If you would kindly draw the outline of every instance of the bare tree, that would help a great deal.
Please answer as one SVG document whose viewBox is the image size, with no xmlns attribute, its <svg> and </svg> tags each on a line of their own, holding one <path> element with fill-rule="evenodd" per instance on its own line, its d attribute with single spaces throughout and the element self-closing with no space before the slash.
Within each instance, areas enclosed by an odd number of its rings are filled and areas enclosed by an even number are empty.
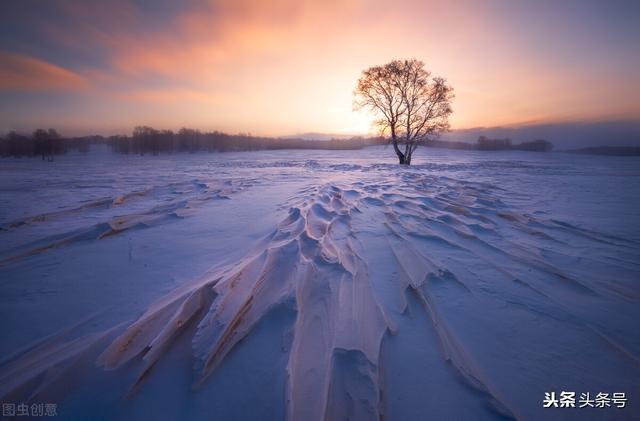
<svg viewBox="0 0 640 421">
<path fill-rule="evenodd" d="M 61 143 L 61 135 L 54 129 L 50 129 L 46 130 L 42 129 L 36 129 L 33 134 L 33 138 L 35 142 L 37 153 L 42 155 L 42 161 L 46 156 L 47 161 L 53 161 L 55 153 L 62 153 L 63 146 Z"/>
<path fill-rule="evenodd" d="M 389 134 L 391 142 L 400 164 L 410 165 L 413 152 L 418 146 L 438 137 L 442 133 L 449 130 L 448 118 L 452 111 L 451 102 L 454 97 L 452 88 L 443 77 L 431 77 L 431 72 L 425 69 L 422 61 L 413 59 L 409 60 L 394 60 L 382 66 L 375 66 L 363 71 L 354 93 L 354 108 L 371 110 L 377 117 L 375 124 L 383 135 Z"/>
</svg>

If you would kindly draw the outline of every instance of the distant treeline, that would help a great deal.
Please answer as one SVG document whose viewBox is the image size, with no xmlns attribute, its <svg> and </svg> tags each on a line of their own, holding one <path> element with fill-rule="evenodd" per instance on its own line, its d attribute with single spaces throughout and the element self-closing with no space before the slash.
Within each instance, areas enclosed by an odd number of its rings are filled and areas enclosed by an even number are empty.
<svg viewBox="0 0 640 421">
<path fill-rule="evenodd" d="M 245 134 L 232 135 L 217 131 L 207 132 L 187 128 L 183 128 L 176 132 L 169 130 L 159 130 L 144 125 L 134 128 L 132 135 L 118 135 L 109 137 L 95 136 L 64 138 L 54 129 L 39 129 L 28 135 L 11 132 L 0 138 L 0 157 L 40 157 L 51 161 L 55 155 L 63 154 L 70 150 L 87 152 L 91 144 L 104 143 L 110 146 L 113 152 L 125 154 L 151 154 L 206 151 L 215 152 L 296 149 L 350 150 L 363 148 L 367 146 L 388 144 L 388 139 L 381 137 L 355 137 L 348 139 L 310 140 L 299 138 L 284 138 L 258 137 Z M 480 136 L 475 143 L 440 141 L 428 141 L 425 146 L 453 149 L 480 150 L 492 151 L 503 150 L 517 150 L 543 152 L 550 151 L 553 147 L 552 143 L 540 139 L 513 145 L 510 138 L 494 139 Z M 575 152 L 620 155 L 629 155 L 638 154 L 638 148 L 612 148 L 602 147 L 585 149 Z"/>
<path fill-rule="evenodd" d="M 540 139 L 517 144 L 513 144 L 510 138 L 504 138 L 494 139 L 484 136 L 480 136 L 475 143 L 440 141 L 431 141 L 427 143 L 428 146 L 441 148 L 475 150 L 491 151 L 510 150 L 515 150 L 539 152 L 547 152 L 553 150 L 553 143 Z"/>
<path fill-rule="evenodd" d="M 89 144 L 95 139 L 82 137 L 72 138 L 64 138 L 54 129 L 37 129 L 30 135 L 20 134 L 14 131 L 10 132 L 5 136 L 0 138 L 0 156 L 5 157 L 40 157 L 44 160 L 53 160 L 54 155 L 64 154 L 69 150 L 89 151 Z"/>
<path fill-rule="evenodd" d="M 62 136 L 54 129 L 39 129 L 28 135 L 11 132 L 0 139 L 0 157 L 40 157 L 51 161 L 55 155 L 63 154 L 70 150 L 76 150 L 87 153 L 91 144 L 104 143 L 110 146 L 113 152 L 125 154 L 151 154 L 206 151 L 217 152 L 287 149 L 314 149 L 337 150 L 360 149 L 367 146 L 385 144 L 386 140 L 382 137 L 354 137 L 349 139 L 309 140 L 298 138 L 283 138 L 257 137 L 246 134 L 232 135 L 216 131 L 212 132 L 204 132 L 193 129 L 183 128 L 176 132 L 169 130 L 159 130 L 145 126 L 135 127 L 131 136 L 119 135 L 108 137 L 97 136 L 66 138 Z"/>
<path fill-rule="evenodd" d="M 367 146 L 387 143 L 383 137 L 355 137 L 348 139 L 314 140 L 308 140 L 297 138 L 282 138 L 258 137 L 242 134 L 232 135 L 216 131 L 212 132 L 202 132 L 198 130 L 184 128 L 176 132 L 169 130 L 159 130 L 145 126 L 135 128 L 131 136 L 113 136 L 108 139 L 113 151 L 126 154 L 142 154 L 149 153 L 153 154 L 181 152 L 196 152 L 200 151 L 217 152 L 264 150 L 287 149 L 319 149 L 338 150 L 359 149 Z"/>
</svg>

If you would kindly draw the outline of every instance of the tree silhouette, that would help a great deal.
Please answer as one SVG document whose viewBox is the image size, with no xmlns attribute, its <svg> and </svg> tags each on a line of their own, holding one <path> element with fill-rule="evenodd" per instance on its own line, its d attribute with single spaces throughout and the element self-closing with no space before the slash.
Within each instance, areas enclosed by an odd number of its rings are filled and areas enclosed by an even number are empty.
<svg viewBox="0 0 640 421">
<path fill-rule="evenodd" d="M 485 136 L 479 136 L 477 140 L 477 149 L 484 150 L 507 150 L 512 148 L 512 142 L 510 138 L 498 139 L 492 139 Z"/>
<path fill-rule="evenodd" d="M 61 138 L 60 134 L 54 129 L 47 129 L 49 130 L 40 129 L 34 130 L 33 137 L 35 144 L 36 153 L 42 156 L 43 161 L 46 157 L 48 161 L 53 161 L 54 155 L 62 152 L 63 146 L 61 142 L 60 143 Z"/>
<path fill-rule="evenodd" d="M 381 66 L 375 66 L 363 71 L 354 93 L 354 108 L 359 109 L 366 109 L 373 112 L 377 118 L 375 124 L 383 134 L 390 134 L 390 139 L 400 164 L 410 165 L 413 152 L 419 145 L 435 139 L 442 133 L 450 129 L 448 119 L 452 112 L 451 103 L 454 96 L 453 89 L 444 78 L 430 76 L 431 72 L 425 69 L 422 61 L 413 59 L 409 60 L 395 60 Z"/>
</svg>

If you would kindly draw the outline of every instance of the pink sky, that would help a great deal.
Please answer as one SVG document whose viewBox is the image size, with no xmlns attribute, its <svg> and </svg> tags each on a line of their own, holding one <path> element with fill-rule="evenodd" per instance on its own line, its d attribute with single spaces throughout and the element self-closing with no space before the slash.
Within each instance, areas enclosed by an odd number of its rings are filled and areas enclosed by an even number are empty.
<svg viewBox="0 0 640 421">
<path fill-rule="evenodd" d="M 454 128 L 520 124 L 530 122 L 585 121 L 640 118 L 637 43 L 637 30 L 630 28 L 622 12 L 587 2 L 543 2 L 527 5 L 504 1 L 469 2 L 383 1 L 195 1 L 179 6 L 160 3 L 153 10 L 134 1 L 121 0 L 109 4 L 86 2 L 51 2 L 44 11 L 41 1 L 29 8 L 8 4 L 3 15 L 35 29 L 29 33 L 4 25 L 0 56 L 0 131 L 50 125 L 72 132 L 127 132 L 140 123 L 173 130 L 182 126 L 258 134 L 279 135 L 304 132 L 367 133 L 370 123 L 368 115 L 352 111 L 352 91 L 362 69 L 397 58 L 419 58 L 437 75 L 447 77 L 456 92 L 452 122 Z"/>
</svg>

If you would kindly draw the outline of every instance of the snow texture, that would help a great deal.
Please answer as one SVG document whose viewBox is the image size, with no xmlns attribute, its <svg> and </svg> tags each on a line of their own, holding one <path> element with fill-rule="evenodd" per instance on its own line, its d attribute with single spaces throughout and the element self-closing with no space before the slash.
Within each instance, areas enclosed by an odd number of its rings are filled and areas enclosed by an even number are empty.
<svg viewBox="0 0 640 421">
<path fill-rule="evenodd" d="M 402 168 L 392 163 L 392 150 L 374 146 L 363 151 L 289 151 L 168 156 L 114 156 L 103 151 L 60 157 L 50 164 L 35 160 L 2 160 L 0 220 L 0 312 L 3 342 L 0 346 L 0 401 L 5 402 L 57 402 L 60 416 L 67 419 L 212 419 L 372 420 L 443 419 L 639 419 L 640 337 L 638 326 L 640 315 L 640 163 L 637 159 L 529 153 L 419 150 L 413 167 Z M 544 392 L 626 392 L 627 408 L 543 409 Z"/>
</svg>

